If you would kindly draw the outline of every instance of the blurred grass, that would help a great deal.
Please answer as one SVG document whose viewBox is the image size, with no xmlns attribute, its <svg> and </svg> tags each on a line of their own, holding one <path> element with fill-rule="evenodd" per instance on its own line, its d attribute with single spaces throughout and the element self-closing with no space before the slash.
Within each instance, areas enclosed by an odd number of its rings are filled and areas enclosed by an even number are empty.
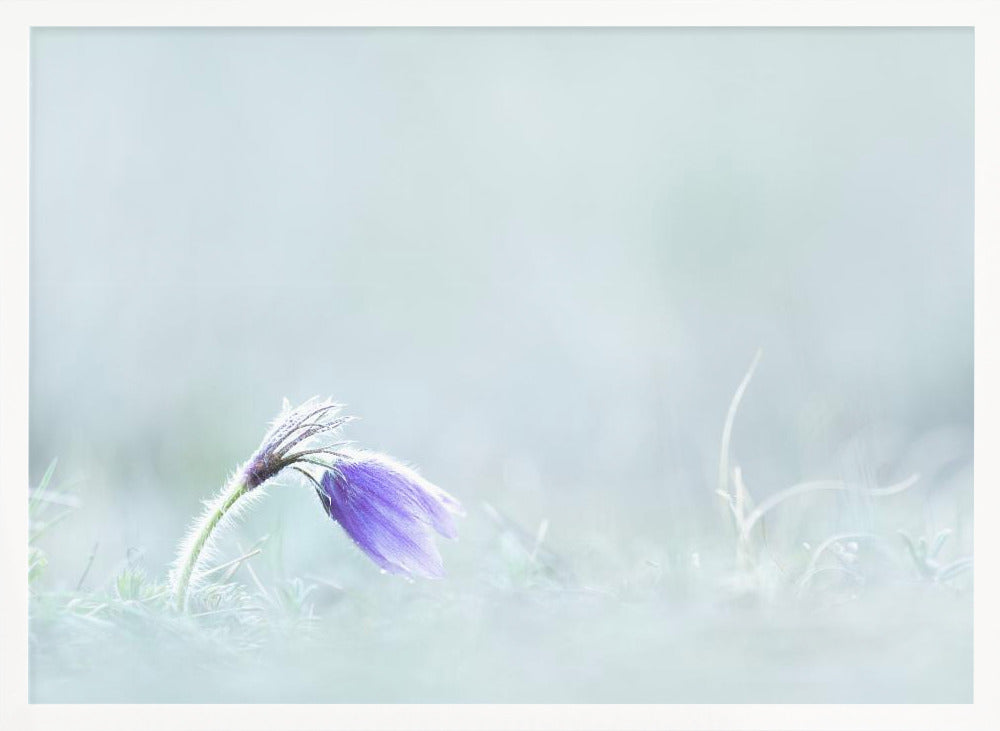
<svg viewBox="0 0 1000 731">
<path fill-rule="evenodd" d="M 857 533 L 822 535 L 829 505 L 849 501 L 849 496 L 803 496 L 806 508 L 770 525 L 767 542 L 755 542 L 751 560 L 737 559 L 738 538 L 720 524 L 708 529 L 697 547 L 669 541 L 669 532 L 617 544 L 603 536 L 578 537 L 569 552 L 552 540 L 560 534 L 558 518 L 526 526 L 493 505 L 472 505 L 461 542 L 444 546 L 449 577 L 443 582 L 409 582 L 380 574 L 359 555 L 343 552 L 344 563 L 317 576 L 291 564 L 283 547 L 294 531 L 286 521 L 254 545 L 249 523 L 226 540 L 231 558 L 195 596 L 191 616 L 177 615 L 169 605 L 161 567 L 147 567 L 140 552 L 124 558 L 117 571 L 74 589 L 45 588 L 40 534 L 32 543 L 31 694 L 32 702 L 970 702 L 972 653 L 971 571 L 961 544 L 948 533 L 924 536 Z M 885 525 L 908 524 L 929 499 L 927 485 L 873 505 Z M 30 497 L 34 521 L 53 495 L 63 495 L 51 468 Z M 334 540 L 348 543 L 335 526 L 327 526 Z M 809 546 L 797 541 L 801 535 L 814 536 Z"/>
<path fill-rule="evenodd" d="M 442 546 L 448 575 L 444 582 L 414 582 L 379 573 L 291 480 L 280 476 L 266 486 L 265 502 L 221 537 L 219 557 L 191 598 L 190 613 L 180 615 L 170 605 L 163 563 L 150 560 L 142 546 L 130 546 L 108 572 L 95 569 L 96 541 L 75 582 L 46 576 L 50 560 L 45 545 L 59 522 L 71 520 L 86 502 L 57 476 L 54 460 L 30 494 L 31 699 L 40 702 L 970 702 L 972 689 L 971 473 L 963 439 L 947 429 L 932 431 L 890 469 L 869 470 L 869 479 L 808 481 L 762 494 L 747 485 L 732 443 L 739 406 L 760 357 L 759 352 L 733 396 L 722 431 L 716 491 L 722 510 L 670 514 L 668 521 L 648 532 L 618 525 L 613 512 L 587 530 L 583 514 L 547 515 L 525 523 L 509 494 L 501 505 L 469 503 L 461 541 Z M 82 562 L 83 550 L 57 559 Z M 540 477 L 525 473 L 520 479 L 537 485 Z"/>
</svg>

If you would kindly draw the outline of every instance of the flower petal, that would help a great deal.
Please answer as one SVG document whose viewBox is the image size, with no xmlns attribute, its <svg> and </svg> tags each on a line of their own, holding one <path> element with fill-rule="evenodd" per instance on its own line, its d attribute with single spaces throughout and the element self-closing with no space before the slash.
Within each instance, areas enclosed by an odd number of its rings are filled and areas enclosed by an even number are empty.
<svg viewBox="0 0 1000 731">
<path fill-rule="evenodd" d="M 322 484 L 329 499 L 329 513 L 344 529 L 359 547 L 380 567 L 394 573 L 419 575 L 428 578 L 439 578 L 443 576 L 442 561 L 426 524 L 412 514 L 385 500 L 383 491 L 371 484 L 364 474 L 354 470 L 343 470 L 341 476 L 329 471 L 323 475 Z M 351 481 L 360 475 L 362 479 L 357 482 Z"/>
<path fill-rule="evenodd" d="M 363 490 L 388 511 L 399 512 L 430 525 L 441 535 L 448 538 L 456 538 L 457 532 L 452 514 L 461 514 L 461 507 L 457 500 L 419 475 L 411 469 L 383 455 L 364 453 L 338 464 L 338 468 L 348 482 Z"/>
</svg>

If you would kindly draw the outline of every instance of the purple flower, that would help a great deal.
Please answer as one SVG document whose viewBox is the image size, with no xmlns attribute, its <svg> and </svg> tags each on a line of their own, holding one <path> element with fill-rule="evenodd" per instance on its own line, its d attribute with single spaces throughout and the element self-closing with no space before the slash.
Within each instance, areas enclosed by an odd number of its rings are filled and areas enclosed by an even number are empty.
<svg viewBox="0 0 1000 731">
<path fill-rule="evenodd" d="M 332 469 L 325 471 L 320 482 L 319 495 L 329 516 L 341 525 L 362 551 L 387 572 L 438 579 L 444 575 L 442 561 L 434 540 L 434 531 L 447 538 L 457 537 L 453 515 L 463 515 L 462 507 L 455 498 L 426 480 L 411 469 L 383 455 L 369 452 L 353 452 L 338 459 Z"/>
<path fill-rule="evenodd" d="M 204 513 L 194 521 L 188 534 L 182 541 L 169 579 L 178 610 L 187 611 L 190 587 L 204 578 L 200 570 L 205 552 L 211 549 L 216 529 L 252 502 L 251 495 L 260 496 L 260 487 L 289 468 L 304 476 L 314 487 L 330 517 L 341 524 L 358 546 L 384 570 L 399 574 L 437 578 L 443 576 L 442 562 L 432 532 L 454 539 L 456 532 L 452 515 L 463 513 L 458 501 L 411 470 L 383 455 L 359 451 L 341 451 L 347 443 L 338 440 L 341 429 L 352 417 L 340 415 L 341 406 L 331 401 L 313 398 L 294 408 L 286 401 L 256 451 L 232 475 L 214 499 L 206 503 Z M 318 480 L 313 473 L 322 468 L 322 476 Z"/>
</svg>

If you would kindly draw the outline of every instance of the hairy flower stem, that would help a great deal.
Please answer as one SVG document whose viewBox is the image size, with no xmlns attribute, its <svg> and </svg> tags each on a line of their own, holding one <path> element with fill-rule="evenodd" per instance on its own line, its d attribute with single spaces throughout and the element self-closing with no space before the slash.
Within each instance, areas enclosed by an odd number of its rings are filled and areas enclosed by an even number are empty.
<svg viewBox="0 0 1000 731">
<path fill-rule="evenodd" d="M 181 569 L 176 582 L 175 595 L 177 609 L 182 612 L 187 611 L 188 592 L 190 581 L 200 555 L 212 533 L 228 510 L 243 496 L 251 490 L 246 474 L 241 469 L 223 489 L 217 502 L 217 506 L 214 510 L 208 511 L 199 519 L 199 524 L 195 526 L 192 532 L 195 536 L 179 565 Z"/>
</svg>

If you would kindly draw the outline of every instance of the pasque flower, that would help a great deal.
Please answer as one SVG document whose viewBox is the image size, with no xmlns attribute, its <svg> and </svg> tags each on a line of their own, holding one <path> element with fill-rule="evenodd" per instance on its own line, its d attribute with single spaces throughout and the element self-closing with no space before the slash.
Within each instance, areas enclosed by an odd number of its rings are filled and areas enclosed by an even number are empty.
<svg viewBox="0 0 1000 731">
<path fill-rule="evenodd" d="M 457 500 L 410 469 L 385 455 L 348 448 L 335 438 L 352 417 L 339 415 L 342 407 L 334 402 L 312 399 L 293 409 L 287 402 L 253 455 L 232 475 L 225 486 L 194 523 L 180 547 L 170 579 L 179 610 L 187 607 L 189 585 L 199 577 L 199 569 L 218 526 L 234 517 L 260 493 L 258 487 L 290 468 L 306 478 L 319 496 L 327 512 L 377 565 L 392 573 L 437 578 L 443 575 L 442 563 L 433 538 L 434 531 L 450 539 L 456 536 L 453 515 L 462 514 Z"/>
<path fill-rule="evenodd" d="M 319 488 L 319 494 L 329 516 L 341 525 L 362 551 L 384 570 L 393 573 L 434 578 L 443 576 L 442 561 L 435 544 L 433 532 L 454 539 L 456 532 L 453 515 L 462 513 L 461 506 L 455 498 L 426 480 L 411 469 L 380 453 L 356 452 L 339 459 L 334 467 L 323 474 Z"/>
</svg>

